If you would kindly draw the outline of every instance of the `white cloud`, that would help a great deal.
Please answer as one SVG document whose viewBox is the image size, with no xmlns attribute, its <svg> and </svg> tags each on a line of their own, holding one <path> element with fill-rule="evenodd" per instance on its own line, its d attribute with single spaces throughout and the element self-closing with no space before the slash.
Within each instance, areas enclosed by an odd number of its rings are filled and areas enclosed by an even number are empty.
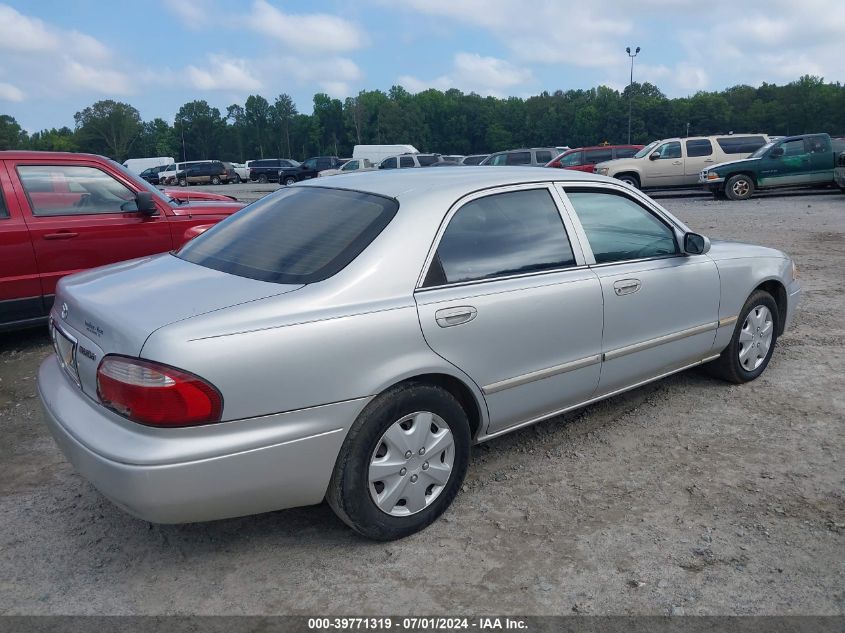
<svg viewBox="0 0 845 633">
<path fill-rule="evenodd" d="M 245 20 L 246 25 L 256 31 L 275 39 L 290 48 L 315 54 L 325 51 L 341 52 L 360 48 L 365 45 L 367 39 L 365 33 L 353 23 L 337 16 L 326 14 L 287 14 L 274 7 L 264 0 L 256 0 L 253 4 L 251 13 Z"/>
<path fill-rule="evenodd" d="M 0 48 L 21 51 L 48 51 L 57 49 L 61 39 L 40 20 L 23 15 L 8 5 L 0 4 Z"/>
<path fill-rule="evenodd" d="M 244 59 L 217 54 L 210 54 L 206 57 L 208 62 L 202 69 L 190 64 L 186 69 L 191 84 L 197 89 L 206 90 L 250 91 L 262 89 L 263 85 L 261 81 L 255 77 L 251 69 L 259 67 L 257 63 Z"/>
<path fill-rule="evenodd" d="M 218 14 L 219 8 L 207 0 L 164 0 L 163 6 L 183 24 L 190 29 L 196 30 L 207 25 L 211 22 L 211 16 Z"/>
<path fill-rule="evenodd" d="M 121 72 L 110 69 L 88 65 L 66 56 L 61 80 L 70 91 L 89 91 L 97 94 L 106 95 L 114 94 L 119 95 L 133 94 L 135 91 L 131 81 L 127 75 Z"/>
<path fill-rule="evenodd" d="M 502 96 L 504 92 L 533 80 L 533 75 L 529 69 L 515 65 L 503 59 L 464 52 L 457 52 L 453 59 L 453 66 L 450 72 L 430 80 L 423 80 L 413 76 L 403 75 L 398 80 L 401 85 L 411 92 L 418 92 L 431 88 L 442 90 L 456 88 L 466 91 L 471 91 L 484 95 Z"/>
<path fill-rule="evenodd" d="M 25 96 L 24 92 L 12 84 L 4 82 L 0 82 L 0 101 L 7 101 L 18 102 L 23 101 Z"/>
</svg>

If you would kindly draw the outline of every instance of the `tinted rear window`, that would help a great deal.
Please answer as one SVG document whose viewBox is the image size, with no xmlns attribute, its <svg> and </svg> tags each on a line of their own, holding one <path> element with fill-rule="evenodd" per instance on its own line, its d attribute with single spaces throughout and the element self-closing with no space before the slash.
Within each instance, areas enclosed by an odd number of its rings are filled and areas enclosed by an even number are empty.
<svg viewBox="0 0 845 633">
<path fill-rule="evenodd" d="M 616 158 L 622 158 L 633 157 L 639 150 L 636 148 L 616 148 Z"/>
<path fill-rule="evenodd" d="M 309 284 L 329 278 L 352 262 L 389 223 L 398 210 L 398 203 L 393 199 L 360 192 L 314 187 L 284 189 L 253 204 L 189 242 L 176 255 L 187 261 L 223 272 L 262 281 L 287 284 Z"/>
<path fill-rule="evenodd" d="M 428 166 L 438 162 L 439 158 L 435 155 L 418 155 L 417 157 L 419 162 L 421 166 Z"/>
<path fill-rule="evenodd" d="M 726 154 L 738 154 L 751 153 L 765 144 L 765 139 L 761 136 L 738 136 L 734 137 L 723 137 L 717 138 L 718 144 Z"/>
<path fill-rule="evenodd" d="M 506 165 L 531 165 L 531 156 L 530 152 L 525 152 L 514 152 L 506 154 Z"/>
<path fill-rule="evenodd" d="M 544 151 L 536 151 L 535 155 L 537 163 L 544 164 L 552 160 L 552 155 L 551 151 L 547 151 L 543 150 Z"/>
<path fill-rule="evenodd" d="M 712 146 L 710 140 L 705 139 L 686 140 L 687 157 L 695 157 L 708 156 L 712 154 Z"/>
</svg>

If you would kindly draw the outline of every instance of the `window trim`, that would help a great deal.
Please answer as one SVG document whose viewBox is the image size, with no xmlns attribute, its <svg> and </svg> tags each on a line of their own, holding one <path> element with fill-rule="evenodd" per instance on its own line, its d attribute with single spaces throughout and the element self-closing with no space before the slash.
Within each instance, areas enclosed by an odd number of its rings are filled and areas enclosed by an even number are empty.
<svg viewBox="0 0 845 633">
<path fill-rule="evenodd" d="M 679 257 L 687 257 L 680 245 L 680 238 L 683 233 L 688 232 L 687 227 L 680 225 L 672 218 L 668 217 L 651 204 L 646 203 L 647 198 L 641 200 L 631 195 L 629 191 L 613 184 L 601 185 L 585 183 L 574 183 L 558 182 L 559 193 L 565 202 L 568 212 L 572 214 L 578 229 L 578 237 L 582 242 L 581 246 L 584 251 L 588 268 L 598 268 Z M 672 254 L 621 260 L 609 262 L 597 262 L 590 243 L 577 212 L 568 196 L 568 192 L 587 193 L 600 193 L 620 196 L 627 199 L 645 210 L 668 228 L 672 234 L 676 249 L 676 253 Z"/>
<path fill-rule="evenodd" d="M 588 266 L 580 237 L 576 231 L 581 227 L 576 227 L 569 216 L 569 212 L 563 204 L 553 181 L 538 181 L 485 188 L 468 193 L 456 200 L 445 213 L 433 240 L 415 285 L 414 292 L 425 292 L 449 288 L 498 282 L 512 279 L 552 274 L 569 271 L 584 269 Z M 454 215 L 465 205 L 478 199 L 503 193 L 509 193 L 524 190 L 544 190 L 548 191 L 561 219 L 575 261 L 574 265 L 546 270 L 520 273 L 498 277 L 447 283 L 434 286 L 423 286 L 427 277 L 443 236 Z"/>
</svg>

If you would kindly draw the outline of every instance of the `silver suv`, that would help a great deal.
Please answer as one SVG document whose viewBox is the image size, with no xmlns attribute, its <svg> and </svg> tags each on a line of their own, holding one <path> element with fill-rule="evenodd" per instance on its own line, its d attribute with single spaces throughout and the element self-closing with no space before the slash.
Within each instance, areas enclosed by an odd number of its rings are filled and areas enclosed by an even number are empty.
<svg viewBox="0 0 845 633">
<path fill-rule="evenodd" d="M 440 162 L 445 162 L 440 154 L 428 153 L 430 154 L 414 153 L 409 153 L 396 156 L 388 157 L 381 161 L 378 167 L 380 169 L 427 167 Z"/>
<path fill-rule="evenodd" d="M 538 166 L 542 167 L 560 153 L 556 148 L 524 148 L 509 150 L 492 154 L 479 164 L 483 165 L 504 166 Z"/>
</svg>

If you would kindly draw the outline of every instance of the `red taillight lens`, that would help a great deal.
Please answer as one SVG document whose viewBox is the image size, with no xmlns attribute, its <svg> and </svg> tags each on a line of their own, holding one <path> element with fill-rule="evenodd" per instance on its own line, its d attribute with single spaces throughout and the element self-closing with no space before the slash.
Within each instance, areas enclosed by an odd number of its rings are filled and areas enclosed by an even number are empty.
<svg viewBox="0 0 845 633">
<path fill-rule="evenodd" d="M 145 360 L 108 354 L 101 362 L 97 371 L 97 392 L 102 404 L 130 420 L 143 424 L 161 427 L 174 427 L 200 425 L 219 421 L 222 413 L 222 397 L 215 387 L 193 374 L 165 365 Z"/>
</svg>

